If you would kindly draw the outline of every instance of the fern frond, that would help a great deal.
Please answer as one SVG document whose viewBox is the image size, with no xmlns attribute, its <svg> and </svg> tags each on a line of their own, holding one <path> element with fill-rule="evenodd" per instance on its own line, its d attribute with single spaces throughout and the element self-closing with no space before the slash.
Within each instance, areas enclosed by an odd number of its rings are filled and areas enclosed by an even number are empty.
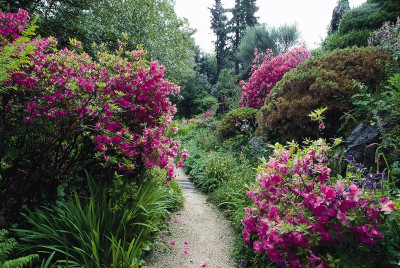
<svg viewBox="0 0 400 268">
<path fill-rule="evenodd" d="M 11 260 L 6 260 L 8 259 L 12 252 L 18 244 L 15 239 L 11 238 L 7 238 L 8 232 L 7 230 L 3 229 L 1 230 L 0 231 L 0 267 L 5 268 L 22 268 L 32 264 L 34 260 L 36 260 L 40 257 L 36 254 L 33 254 L 15 259 Z"/>
</svg>

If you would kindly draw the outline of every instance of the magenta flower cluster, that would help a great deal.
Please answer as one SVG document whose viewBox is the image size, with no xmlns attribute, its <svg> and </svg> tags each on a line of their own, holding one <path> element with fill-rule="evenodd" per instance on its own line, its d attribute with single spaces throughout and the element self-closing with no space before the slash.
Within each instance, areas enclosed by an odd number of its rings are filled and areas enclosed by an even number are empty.
<svg viewBox="0 0 400 268">
<path fill-rule="evenodd" d="M 34 130 L 48 136 L 45 140 L 43 146 L 47 147 L 47 154 L 62 147 L 62 151 L 72 154 L 77 153 L 77 142 L 78 138 L 73 138 L 71 144 L 67 137 L 90 137 L 93 142 L 93 148 L 99 161 L 106 165 L 108 163 L 127 173 L 132 173 L 138 165 L 147 169 L 153 166 L 167 167 L 169 157 L 178 157 L 179 162 L 188 155 L 185 151 L 178 154 L 179 142 L 166 136 L 167 131 L 177 132 L 177 124 L 173 123 L 173 116 L 176 112 L 176 107 L 169 101 L 168 96 L 179 92 L 179 88 L 164 78 L 165 68 L 154 61 L 148 64 L 142 51 L 124 51 L 120 49 L 116 54 L 100 53 L 97 60 L 93 59 L 87 54 L 78 54 L 67 49 L 56 50 L 57 40 L 51 37 L 31 40 L 36 47 L 31 57 L 32 65 L 14 73 L 4 84 L 18 88 L 19 94 L 3 96 L 4 111 L 11 116 L 21 115 L 23 121 L 13 120 L 9 124 L 19 124 L 9 127 L 14 128 L 26 127 L 27 131 Z M 21 10 L 14 14 L 0 12 L 0 30 L 2 37 L 12 42 L 17 39 L 27 24 L 29 16 L 26 11 Z M 173 176 L 172 166 L 168 168 L 168 175 Z M 69 126 L 67 131 L 63 126 Z M 63 160 L 58 158 L 53 161 Z"/>
<path fill-rule="evenodd" d="M 331 148 L 322 140 L 318 140 L 303 149 L 294 144 L 284 147 L 278 144 L 275 148 L 274 154 L 262 165 L 260 173 L 257 178 L 257 186 L 246 194 L 254 201 L 254 206 L 246 209 L 247 216 L 242 222 L 244 226 L 243 235 L 245 243 L 256 251 L 262 253 L 266 252 L 269 258 L 281 267 L 325 267 L 328 262 L 326 257 L 319 247 L 326 244 L 340 244 L 345 236 L 349 239 L 353 239 L 354 243 L 360 243 L 372 246 L 377 241 L 383 237 L 379 228 L 381 224 L 380 215 L 396 209 L 389 198 L 380 196 L 377 192 L 364 190 L 358 187 L 349 179 L 338 179 L 331 176 L 331 171 L 327 164 L 327 153 Z"/>
<path fill-rule="evenodd" d="M 242 94 L 241 99 L 239 102 L 239 107 L 247 107 L 259 109 L 263 106 L 266 98 L 277 82 L 280 81 L 287 72 L 296 67 L 301 63 L 312 56 L 310 51 L 304 46 L 303 47 L 295 48 L 283 54 L 274 57 L 272 51 L 268 50 L 265 55 L 263 63 L 260 65 L 254 65 L 252 69 L 252 74 L 248 82 L 241 81 L 240 83 L 242 87 Z M 261 54 L 255 52 L 256 57 L 254 61 L 256 64 L 259 60 Z"/>
<path fill-rule="evenodd" d="M 12 41 L 19 38 L 23 31 L 29 20 L 29 13 L 25 10 L 20 9 L 17 13 L 10 13 L 10 12 L 5 14 L 1 12 L 0 13 L 0 34 L 1 42 Z"/>
</svg>

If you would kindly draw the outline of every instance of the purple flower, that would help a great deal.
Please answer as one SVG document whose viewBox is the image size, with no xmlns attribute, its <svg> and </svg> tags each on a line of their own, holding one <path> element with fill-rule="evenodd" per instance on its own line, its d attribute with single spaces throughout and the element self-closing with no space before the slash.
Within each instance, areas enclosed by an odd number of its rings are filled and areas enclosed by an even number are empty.
<svg viewBox="0 0 400 268">
<path fill-rule="evenodd" d="M 358 169 L 362 170 L 364 167 L 364 165 L 360 163 L 356 163 L 355 165 Z"/>
</svg>

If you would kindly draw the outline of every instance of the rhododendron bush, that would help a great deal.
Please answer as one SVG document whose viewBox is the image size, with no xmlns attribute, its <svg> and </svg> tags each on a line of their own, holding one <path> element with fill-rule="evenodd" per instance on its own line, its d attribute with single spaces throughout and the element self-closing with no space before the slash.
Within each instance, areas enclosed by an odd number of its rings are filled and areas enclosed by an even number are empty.
<svg viewBox="0 0 400 268">
<path fill-rule="evenodd" d="M 168 99 L 169 94 L 179 93 L 179 88 L 164 78 L 165 68 L 156 62 L 146 63 L 143 51 L 124 51 L 123 44 L 119 41 L 120 49 L 114 54 L 103 53 L 98 55 L 98 60 L 94 60 L 85 53 L 80 54 L 66 49 L 56 50 L 57 40 L 51 38 L 34 39 L 21 45 L 21 51 L 31 43 L 36 47 L 30 56 L 31 63 L 11 72 L 9 77 L 2 82 L 9 90 L 0 93 L 0 133 L 1 137 L 0 160 L 1 207 L 6 207 L 5 215 L 10 215 L 24 204 L 36 204 L 44 198 L 54 198 L 57 194 L 58 186 L 72 181 L 77 177 L 82 176 L 83 168 L 98 177 L 107 172 L 133 175 L 152 166 L 168 167 L 169 176 L 173 176 L 173 168 L 168 165 L 168 158 L 177 156 L 180 143 L 165 136 L 166 131 L 177 131 L 176 126 L 172 121 L 176 108 Z M 2 35 L 2 47 L 17 40 L 27 24 L 29 14 L 20 10 L 17 15 L 0 13 L 0 31 Z M 185 157 L 187 152 L 183 151 L 181 155 Z M 177 159 L 180 165 L 182 159 Z"/>
<path fill-rule="evenodd" d="M 255 251 L 267 254 L 269 258 L 281 267 L 326 267 L 330 262 L 327 252 L 322 249 L 324 245 L 341 244 L 345 245 L 345 241 L 371 246 L 383 237 L 380 231 L 381 221 L 381 216 L 390 212 L 396 208 L 390 199 L 383 196 L 381 190 L 369 190 L 365 187 L 361 188 L 347 176 L 336 178 L 331 176 L 331 171 L 328 165 L 327 155 L 331 148 L 323 140 L 319 139 L 302 148 L 293 143 L 285 147 L 277 143 L 273 155 L 261 165 L 259 174 L 257 178 L 257 186 L 247 194 L 254 202 L 254 206 L 246 209 L 247 216 L 242 222 L 244 226 L 243 237 L 246 245 L 253 247 Z"/>
<path fill-rule="evenodd" d="M 280 81 L 287 72 L 296 67 L 301 63 L 311 57 L 311 52 L 305 47 L 298 47 L 300 48 L 295 48 L 283 54 L 274 57 L 272 51 L 268 50 L 265 55 L 263 63 L 260 65 L 254 65 L 252 69 L 252 74 L 248 82 L 241 81 L 242 89 L 242 96 L 238 107 L 247 107 L 259 109 L 263 106 L 266 98 L 277 82 Z M 256 51 L 255 52 L 256 57 L 254 61 L 256 64 L 260 59 L 261 54 Z"/>
</svg>

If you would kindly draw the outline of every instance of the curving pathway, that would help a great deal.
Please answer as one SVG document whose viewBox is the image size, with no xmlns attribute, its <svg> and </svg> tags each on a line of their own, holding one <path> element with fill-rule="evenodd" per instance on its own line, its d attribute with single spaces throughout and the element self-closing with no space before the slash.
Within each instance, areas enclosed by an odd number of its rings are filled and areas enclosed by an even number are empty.
<svg viewBox="0 0 400 268">
<path fill-rule="evenodd" d="M 152 252 L 148 258 L 148 268 L 182 268 L 199 267 L 222 268 L 233 267 L 234 263 L 230 255 L 233 249 L 234 233 L 230 224 L 218 211 L 214 206 L 206 203 L 206 197 L 197 190 L 181 168 L 175 170 L 176 179 L 182 187 L 185 200 L 184 208 L 180 211 L 172 214 L 170 219 L 171 233 L 163 239 L 169 244 L 175 244 L 170 246 L 173 249 L 169 250 L 165 245 L 160 245 Z"/>
</svg>

